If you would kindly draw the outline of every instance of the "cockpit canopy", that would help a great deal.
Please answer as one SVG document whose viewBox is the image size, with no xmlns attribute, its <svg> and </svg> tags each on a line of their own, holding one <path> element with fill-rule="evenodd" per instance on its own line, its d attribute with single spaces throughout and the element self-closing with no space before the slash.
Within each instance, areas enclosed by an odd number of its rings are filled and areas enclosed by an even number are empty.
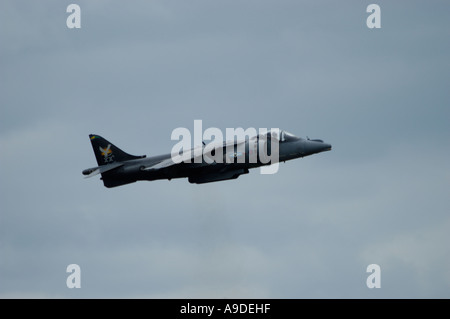
<svg viewBox="0 0 450 319">
<path fill-rule="evenodd" d="M 264 136 L 269 136 L 273 138 L 277 139 L 281 142 L 289 142 L 294 141 L 302 139 L 284 130 L 270 130 L 265 133 L 264 132 Z"/>
<path fill-rule="evenodd" d="M 299 140 L 300 138 L 295 136 L 293 134 L 283 130 L 283 131 L 280 132 L 280 142 L 285 142 L 285 141 L 289 142 L 290 141 Z"/>
</svg>

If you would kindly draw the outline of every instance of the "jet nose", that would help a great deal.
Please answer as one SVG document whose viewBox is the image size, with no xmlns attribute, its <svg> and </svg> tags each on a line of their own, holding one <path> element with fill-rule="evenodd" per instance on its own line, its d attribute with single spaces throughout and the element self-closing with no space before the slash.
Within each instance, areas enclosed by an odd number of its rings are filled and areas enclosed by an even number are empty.
<svg viewBox="0 0 450 319">
<path fill-rule="evenodd" d="M 330 151 L 332 148 L 331 144 L 325 143 L 320 140 L 305 140 L 303 144 L 303 151 L 304 155 L 309 155 L 326 151 Z"/>
<path fill-rule="evenodd" d="M 321 151 L 331 151 L 332 149 L 332 145 L 327 143 L 322 143 L 324 144 L 323 146 L 323 150 Z"/>
</svg>

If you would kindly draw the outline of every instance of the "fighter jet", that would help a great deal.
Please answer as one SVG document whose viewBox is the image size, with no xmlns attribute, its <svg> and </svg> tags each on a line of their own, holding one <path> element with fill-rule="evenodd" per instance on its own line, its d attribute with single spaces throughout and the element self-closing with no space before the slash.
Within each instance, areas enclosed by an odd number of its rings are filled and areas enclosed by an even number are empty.
<svg viewBox="0 0 450 319">
<path fill-rule="evenodd" d="M 93 134 L 89 135 L 98 166 L 83 170 L 82 174 L 89 178 L 100 173 L 105 187 L 110 188 L 145 180 L 150 181 L 162 179 L 187 178 L 189 182 L 198 184 L 235 179 L 241 175 L 249 173 L 249 169 L 266 165 L 274 164 L 266 158 L 260 154 L 270 154 L 276 150 L 271 145 L 275 145 L 278 153 L 277 162 L 282 162 L 322 152 L 331 150 L 332 146 L 319 139 L 304 139 L 282 130 L 275 135 L 268 132 L 251 137 L 247 137 L 243 140 L 219 143 L 199 146 L 203 151 L 194 148 L 180 154 L 168 154 L 149 157 L 145 155 L 140 156 L 130 155 L 99 135 Z M 267 147 L 267 153 L 259 152 L 262 147 Z"/>
</svg>

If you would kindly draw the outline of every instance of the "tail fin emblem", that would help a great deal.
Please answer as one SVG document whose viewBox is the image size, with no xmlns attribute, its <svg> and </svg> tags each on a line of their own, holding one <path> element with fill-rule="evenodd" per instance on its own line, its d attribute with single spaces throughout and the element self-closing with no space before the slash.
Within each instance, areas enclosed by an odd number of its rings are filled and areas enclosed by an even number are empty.
<svg viewBox="0 0 450 319">
<path fill-rule="evenodd" d="M 112 162 L 114 161 L 114 157 L 110 148 L 111 148 L 111 144 L 107 144 L 109 145 L 105 148 L 99 147 L 99 149 L 101 153 L 102 156 L 104 156 L 104 159 L 105 163 Z"/>
</svg>

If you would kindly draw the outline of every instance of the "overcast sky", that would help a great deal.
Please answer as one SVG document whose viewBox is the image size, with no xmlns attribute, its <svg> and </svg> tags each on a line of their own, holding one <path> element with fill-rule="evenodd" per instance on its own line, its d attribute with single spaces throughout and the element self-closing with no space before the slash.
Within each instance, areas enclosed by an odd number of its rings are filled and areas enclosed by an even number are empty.
<svg viewBox="0 0 450 319">
<path fill-rule="evenodd" d="M 204 0 L 172 1 L 0 1 L 0 297 L 63 298 L 450 298 L 450 3 L 440 1 L 377 1 L 381 8 L 381 29 L 368 29 L 366 7 L 373 1 L 210 1 Z M 107 190 L 98 177 L 84 180 L 81 170 L 97 165 L 87 134 L 98 133 L 131 154 L 152 156 L 169 152 L 175 142 L 170 139 L 172 130 L 180 126 L 192 130 L 195 119 L 203 119 L 203 127 L 281 128 L 301 137 L 320 138 L 333 145 L 334 150 L 281 164 L 277 175 L 260 175 L 257 169 L 235 180 L 201 185 L 189 184 L 186 179 L 136 183 Z M 73 2 L 81 6 L 81 29 L 68 29 L 66 7 Z M 68 289 L 66 268 L 70 263 L 81 266 L 81 289 Z M 370 289 L 366 286 L 368 264 L 381 266 L 381 288 Z"/>
</svg>

